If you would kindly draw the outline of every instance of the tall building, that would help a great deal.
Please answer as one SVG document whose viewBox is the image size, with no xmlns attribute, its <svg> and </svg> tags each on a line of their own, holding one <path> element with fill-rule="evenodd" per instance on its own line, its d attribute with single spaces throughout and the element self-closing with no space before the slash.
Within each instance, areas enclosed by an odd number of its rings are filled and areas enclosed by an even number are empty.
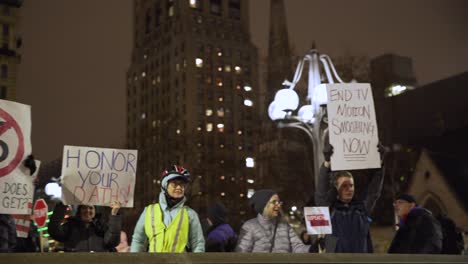
<svg viewBox="0 0 468 264">
<path fill-rule="evenodd" d="M 19 0 L 0 0 L 0 45 L 0 99 L 15 100 L 16 98 L 16 83 L 17 67 L 20 61 L 20 56 L 18 53 L 18 48 L 20 47 L 21 41 L 17 34 L 17 30 L 19 15 L 19 9 L 21 6 L 23 1 Z"/>
<path fill-rule="evenodd" d="M 128 148 L 139 150 L 134 215 L 139 214 L 144 206 L 158 199 L 162 169 L 173 163 L 183 164 L 191 173 L 192 179 L 189 189 L 189 205 L 203 215 L 205 208 L 216 200 L 222 201 L 231 212 L 230 217 L 236 226 L 247 217 L 247 193 L 250 185 L 255 182 L 256 139 L 255 135 L 258 128 L 258 98 L 257 51 L 250 39 L 248 5 L 248 0 L 135 0 L 134 5 L 134 44 L 131 64 L 127 74 L 127 109 L 128 125 L 127 132 Z"/>
</svg>

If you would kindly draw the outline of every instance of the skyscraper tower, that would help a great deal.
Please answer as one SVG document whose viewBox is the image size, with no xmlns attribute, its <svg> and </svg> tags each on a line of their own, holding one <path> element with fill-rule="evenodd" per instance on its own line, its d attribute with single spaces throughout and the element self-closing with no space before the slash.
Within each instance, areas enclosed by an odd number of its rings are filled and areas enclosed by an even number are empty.
<svg viewBox="0 0 468 264">
<path fill-rule="evenodd" d="M 135 204 L 138 215 L 146 204 L 156 201 L 160 190 L 161 170 L 171 164 L 182 164 L 191 172 L 192 178 L 188 195 L 190 205 L 200 213 L 204 214 L 204 208 L 216 200 L 220 200 L 231 210 L 231 217 L 237 224 L 244 219 L 247 211 L 247 192 L 249 185 L 255 182 L 254 170 L 256 155 L 255 131 L 258 125 L 258 99 L 257 50 L 251 42 L 248 28 L 249 22 L 247 0 L 135 0 L 134 5 L 134 45 L 131 64 L 127 74 L 127 97 L 128 125 L 127 132 L 128 148 L 139 149 Z"/>
<path fill-rule="evenodd" d="M 17 34 L 17 27 L 19 15 L 19 9 L 21 6 L 23 1 L 17 0 L 0 0 L 0 28 L 1 26 L 0 42 L 0 99 L 15 100 L 16 98 L 16 83 L 17 67 L 20 61 L 20 56 L 18 53 L 18 49 L 21 43 L 21 41 Z"/>
</svg>

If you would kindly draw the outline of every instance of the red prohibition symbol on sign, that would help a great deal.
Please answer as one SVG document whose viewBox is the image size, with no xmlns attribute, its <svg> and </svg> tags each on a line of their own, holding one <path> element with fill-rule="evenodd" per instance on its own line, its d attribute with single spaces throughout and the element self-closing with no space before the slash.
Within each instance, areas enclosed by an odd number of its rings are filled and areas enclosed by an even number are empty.
<svg viewBox="0 0 468 264">
<path fill-rule="evenodd" d="M 48 208 L 47 204 L 44 199 L 38 199 L 35 204 L 34 206 L 33 213 L 33 218 L 39 228 L 45 227 L 47 219 Z"/>
<path fill-rule="evenodd" d="M 0 137 L 11 128 L 13 128 L 18 138 L 18 146 L 14 157 L 7 165 L 0 168 L 0 177 L 6 176 L 14 170 L 18 165 L 22 161 L 24 153 L 24 137 L 22 133 L 21 129 L 15 119 L 7 112 L 0 108 L 0 119 L 4 119 L 4 122 L 0 123 Z M 0 139 L 0 148 L 2 148 L 2 154 L 0 158 L 0 162 L 5 159 L 8 154 L 8 146 L 5 142 Z"/>
</svg>

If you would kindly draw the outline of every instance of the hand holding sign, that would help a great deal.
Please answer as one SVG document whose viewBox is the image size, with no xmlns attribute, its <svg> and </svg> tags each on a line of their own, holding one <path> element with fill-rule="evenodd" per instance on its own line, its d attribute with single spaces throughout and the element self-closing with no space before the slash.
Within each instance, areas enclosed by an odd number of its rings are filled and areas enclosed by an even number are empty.
<svg viewBox="0 0 468 264">
<path fill-rule="evenodd" d="M 304 212 L 307 230 L 307 233 L 316 235 L 327 234 L 332 234 L 332 228 L 330 216 L 329 209 L 328 207 L 305 207 Z"/>
<path fill-rule="evenodd" d="M 110 206 L 112 210 L 111 211 L 111 215 L 115 215 L 113 216 L 117 215 L 119 210 L 121 206 L 121 203 L 119 201 L 115 201 L 113 202 L 112 202 Z"/>
</svg>

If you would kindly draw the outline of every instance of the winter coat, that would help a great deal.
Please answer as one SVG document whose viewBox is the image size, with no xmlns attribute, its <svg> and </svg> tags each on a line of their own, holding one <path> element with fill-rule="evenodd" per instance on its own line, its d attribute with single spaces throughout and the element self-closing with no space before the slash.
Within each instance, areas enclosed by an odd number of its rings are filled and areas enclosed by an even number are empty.
<svg viewBox="0 0 468 264">
<path fill-rule="evenodd" d="M 95 219 L 87 226 L 78 217 L 74 217 L 64 220 L 64 218 L 66 211 L 66 206 L 61 203 L 58 203 L 55 208 L 48 227 L 48 231 L 51 237 L 60 242 L 64 243 L 65 251 L 82 252 L 103 252 L 112 251 L 120 242 L 120 235 L 122 223 L 121 215 L 112 216 L 114 215 L 109 216 L 109 221 L 108 225 L 104 225 Z"/>
<path fill-rule="evenodd" d="M 16 244 L 16 226 L 14 220 L 10 215 L 6 214 L 0 214 L 0 253 L 14 252 L 13 251 L 13 250 Z"/>
<path fill-rule="evenodd" d="M 205 252 L 205 242 L 202 229 L 198 215 L 193 209 L 186 207 L 187 209 L 189 220 L 189 236 L 187 242 L 187 246 L 191 252 Z M 144 226 L 145 224 L 146 207 L 138 220 L 134 230 L 131 246 L 131 252 L 140 252 L 145 251 L 144 246 L 147 239 Z M 168 207 L 165 196 L 164 192 L 161 192 L 159 196 L 159 204 L 163 213 L 164 217 L 163 222 L 167 227 L 177 215 L 180 209 L 182 209 L 186 200 L 185 196 L 179 203 L 178 203 L 171 208 Z"/>
<path fill-rule="evenodd" d="M 266 219 L 259 213 L 256 218 L 251 219 L 244 223 L 239 234 L 239 240 L 236 248 L 236 252 L 249 253 L 269 253 L 270 251 L 274 253 L 308 253 L 311 247 L 304 244 L 297 236 L 291 226 L 287 223 L 280 221 L 277 225 L 275 237 L 274 234 L 276 219 L 270 220 Z M 274 245 L 272 249 L 273 235 L 274 236 Z"/>
<path fill-rule="evenodd" d="M 415 254 L 440 254 L 442 247 L 442 231 L 439 222 L 434 217 L 430 211 L 421 207 L 414 207 L 409 213 L 405 221 L 402 221 L 398 230 L 389 248 L 388 253 Z"/>
<path fill-rule="evenodd" d="M 205 248 L 206 252 L 230 252 L 234 251 L 237 241 L 237 236 L 233 230 L 230 225 L 223 223 L 225 224 L 220 224 L 214 227 L 209 231 L 206 241 Z"/>
<path fill-rule="evenodd" d="M 368 217 L 381 193 L 384 177 L 381 169 L 375 170 L 374 175 L 371 181 L 368 185 L 363 199 L 354 199 L 349 203 L 343 203 L 337 199 L 337 192 L 330 181 L 331 173 L 330 169 L 322 166 L 320 171 L 317 189 L 315 196 L 316 206 L 326 206 L 330 207 L 330 212 L 332 227 L 332 235 L 325 235 L 325 248 L 327 253 L 372 253 L 373 250 L 369 226 L 370 218 Z"/>
</svg>

